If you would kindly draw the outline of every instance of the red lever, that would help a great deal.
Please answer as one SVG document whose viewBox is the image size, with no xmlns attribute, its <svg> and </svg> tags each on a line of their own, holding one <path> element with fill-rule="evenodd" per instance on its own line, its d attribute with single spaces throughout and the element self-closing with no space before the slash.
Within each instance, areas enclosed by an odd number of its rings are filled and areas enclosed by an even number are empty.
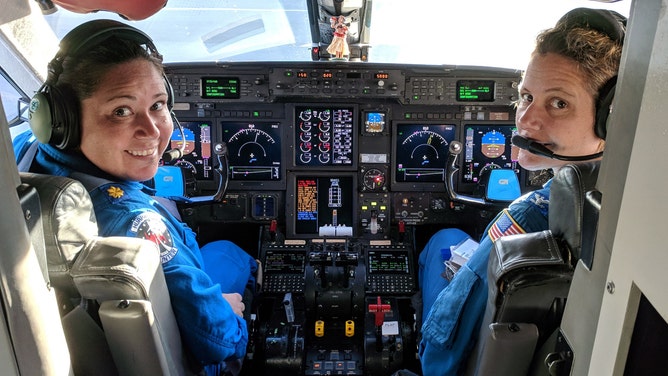
<svg viewBox="0 0 668 376">
<path fill-rule="evenodd" d="M 375 325 L 378 327 L 382 326 L 384 321 L 385 312 L 390 312 L 391 308 L 390 304 L 382 304 L 380 296 L 377 296 L 377 304 L 369 304 L 369 312 L 374 313 L 375 315 Z"/>
</svg>

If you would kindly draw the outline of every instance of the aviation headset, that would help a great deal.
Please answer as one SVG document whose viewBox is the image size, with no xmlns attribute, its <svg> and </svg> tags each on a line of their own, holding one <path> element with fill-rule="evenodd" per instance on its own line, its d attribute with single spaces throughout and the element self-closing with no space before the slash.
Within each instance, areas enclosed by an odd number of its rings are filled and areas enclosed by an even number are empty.
<svg viewBox="0 0 668 376">
<path fill-rule="evenodd" d="M 138 29 L 114 20 L 93 20 L 80 25 L 68 33 L 60 43 L 60 49 L 54 58 L 49 62 L 46 81 L 32 99 L 29 108 L 29 120 L 31 128 L 37 140 L 43 143 L 48 143 L 60 149 L 65 150 L 77 147 L 80 143 L 81 134 L 80 113 L 80 103 L 70 88 L 60 87 L 57 82 L 63 70 L 63 63 L 66 58 L 82 56 L 99 44 L 109 38 L 113 37 L 137 43 L 139 45 L 145 45 L 150 54 L 161 57 L 150 37 Z M 164 73 L 163 75 L 168 96 L 167 105 L 174 118 L 172 111 L 174 99 L 173 89 Z M 180 126 L 177 120 L 174 124 Z"/>
<path fill-rule="evenodd" d="M 627 21 L 626 17 L 612 10 L 583 8 L 576 8 L 565 14 L 557 23 L 566 25 L 566 28 L 581 27 L 596 30 L 606 35 L 621 45 L 625 35 Z M 607 135 L 607 121 L 610 113 L 616 87 L 617 74 L 608 80 L 599 90 L 596 105 L 596 116 L 595 133 L 600 138 L 605 139 Z"/>
</svg>

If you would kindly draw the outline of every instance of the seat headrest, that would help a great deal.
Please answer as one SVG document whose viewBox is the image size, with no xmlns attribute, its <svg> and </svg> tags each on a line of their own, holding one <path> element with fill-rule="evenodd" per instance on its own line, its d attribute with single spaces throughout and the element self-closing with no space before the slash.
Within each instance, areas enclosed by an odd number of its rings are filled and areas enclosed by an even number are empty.
<svg viewBox="0 0 668 376">
<path fill-rule="evenodd" d="M 600 161 L 569 164 L 561 167 L 553 179 L 550 192 L 549 228 L 555 236 L 563 238 L 571 249 L 573 260 L 579 260 L 581 252 L 583 221 L 583 211 L 587 193 L 594 189 L 600 168 Z"/>
<path fill-rule="evenodd" d="M 93 206 L 88 192 L 80 182 L 66 177 L 20 172 L 20 178 L 23 183 L 35 188 L 39 196 L 41 210 L 48 270 L 51 283 L 55 288 L 74 288 L 73 283 L 69 273 L 75 258 L 90 239 L 97 236 L 98 232 Z"/>
</svg>

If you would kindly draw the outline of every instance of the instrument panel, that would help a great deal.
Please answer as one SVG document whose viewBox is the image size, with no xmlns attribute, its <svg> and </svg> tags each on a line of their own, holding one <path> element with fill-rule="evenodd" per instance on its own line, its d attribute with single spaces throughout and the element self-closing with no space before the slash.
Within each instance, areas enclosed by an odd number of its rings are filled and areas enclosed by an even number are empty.
<svg viewBox="0 0 668 376">
<path fill-rule="evenodd" d="M 422 239 L 433 233 L 433 228 L 454 226 L 472 234 L 483 229 L 498 207 L 490 209 L 453 200 L 445 186 L 447 181 L 459 195 L 479 196 L 489 170 L 500 168 L 517 177 L 523 191 L 533 189 L 527 175 L 517 164 L 517 150 L 509 143 L 514 131 L 514 103 L 521 72 L 501 69 L 439 66 L 392 66 L 361 63 L 317 62 L 309 63 L 268 63 L 170 64 L 165 71 L 175 91 L 174 112 L 184 130 L 173 132 L 172 149 L 184 145 L 184 157 L 175 161 L 192 175 L 189 194 L 212 198 L 223 181 L 225 193 L 222 199 L 205 203 L 197 201 L 181 210 L 182 219 L 197 231 L 199 242 L 221 238 L 234 241 L 259 259 L 264 267 L 262 291 L 253 304 L 257 319 L 251 326 L 253 364 L 251 374 L 322 374 L 322 369 L 353 375 L 385 375 L 402 368 L 416 368 L 416 332 L 412 297 L 418 290 L 417 262 Z M 450 146 L 461 142 L 461 155 L 454 159 Z"/>
<path fill-rule="evenodd" d="M 169 64 L 165 71 L 173 86 L 175 98 L 174 112 L 185 129 L 185 156 L 176 162 L 192 171 L 199 192 L 205 193 L 217 189 L 211 170 L 216 167 L 215 149 L 225 144 L 228 152 L 227 200 L 199 216 L 198 220 L 266 223 L 273 220 L 286 229 L 289 237 L 317 237 L 330 231 L 323 226 L 348 226 L 339 234 L 386 238 L 391 226 L 401 222 L 408 225 L 444 223 L 457 216 L 444 188 L 449 145 L 455 140 L 464 144 L 464 152 L 457 162 L 455 189 L 461 194 L 475 194 L 483 173 L 492 168 L 512 169 L 516 174 L 524 190 L 534 189 L 517 162 L 517 152 L 509 142 L 514 130 L 516 89 L 520 79 L 520 71 L 502 69 L 443 66 L 400 66 L 342 62 L 282 63 L 223 63 Z M 301 206 L 305 202 L 298 192 L 312 182 L 317 186 L 332 185 L 326 178 L 337 179 L 341 196 L 335 196 L 316 188 L 316 210 L 307 215 Z M 303 220 L 308 216 L 317 218 L 315 230 Z M 184 141 L 176 130 L 171 141 L 173 146 Z M 335 209 L 337 199 L 345 199 L 345 209 Z M 349 223 L 341 222 L 344 212 Z"/>
</svg>

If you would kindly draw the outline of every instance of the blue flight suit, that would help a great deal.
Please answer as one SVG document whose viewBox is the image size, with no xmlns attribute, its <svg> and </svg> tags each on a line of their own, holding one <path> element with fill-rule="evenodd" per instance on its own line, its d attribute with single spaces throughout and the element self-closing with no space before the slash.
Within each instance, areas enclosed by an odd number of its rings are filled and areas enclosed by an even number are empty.
<svg viewBox="0 0 668 376">
<path fill-rule="evenodd" d="M 488 225 L 476 251 L 465 265 L 461 267 L 450 283 L 441 275 L 444 270 L 443 258 L 441 250 L 460 243 L 469 236 L 457 229 L 442 229 L 431 238 L 420 255 L 419 281 L 423 292 L 423 306 L 424 318 L 419 353 L 422 365 L 422 371 L 425 376 L 442 375 L 459 375 L 465 371 L 469 354 L 475 346 L 486 307 L 487 295 L 487 273 L 488 257 L 493 245 L 493 241 L 504 235 L 542 231 L 548 229 L 548 215 L 550 180 L 541 189 L 528 193 L 514 201 L 508 208 L 499 213 L 495 219 Z"/>
<path fill-rule="evenodd" d="M 218 241 L 207 244 L 200 249 L 194 232 L 152 196 L 153 192 L 142 183 L 129 181 L 117 181 L 99 169 L 78 152 L 64 152 L 48 144 L 39 144 L 30 172 L 69 176 L 75 171 L 108 180 L 90 191 L 100 236 L 128 236 L 149 239 L 159 246 L 161 260 L 174 314 L 178 324 L 183 342 L 190 354 L 200 362 L 208 374 L 217 374 L 226 368 L 225 362 L 245 357 L 248 340 L 248 332 L 245 320 L 235 314 L 227 301 L 222 297 L 222 293 L 239 293 L 243 295 L 246 287 L 255 288 L 255 280 L 253 276 L 257 269 L 256 260 L 230 241 Z M 29 136 L 21 135 L 14 140 L 15 155 L 19 161 L 26 148 L 24 142 L 30 142 Z"/>
</svg>

